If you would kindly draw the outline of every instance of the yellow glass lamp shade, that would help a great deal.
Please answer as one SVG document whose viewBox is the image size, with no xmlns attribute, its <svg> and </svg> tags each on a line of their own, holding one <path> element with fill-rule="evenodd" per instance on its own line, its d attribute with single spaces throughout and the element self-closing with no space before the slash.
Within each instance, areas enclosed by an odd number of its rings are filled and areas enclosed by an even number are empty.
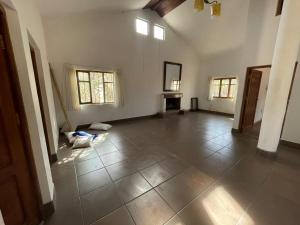
<svg viewBox="0 0 300 225">
<path fill-rule="evenodd" d="M 221 16 L 221 3 L 213 3 L 211 6 L 211 12 L 212 16 Z"/>
<path fill-rule="evenodd" d="M 194 7 L 197 11 L 202 11 L 204 8 L 204 0 L 195 0 Z"/>
</svg>

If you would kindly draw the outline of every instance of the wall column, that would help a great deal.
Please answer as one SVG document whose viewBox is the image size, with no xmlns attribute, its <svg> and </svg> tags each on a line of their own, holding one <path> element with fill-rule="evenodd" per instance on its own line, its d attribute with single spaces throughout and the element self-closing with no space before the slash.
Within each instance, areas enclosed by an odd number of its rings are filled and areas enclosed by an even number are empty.
<svg viewBox="0 0 300 225">
<path fill-rule="evenodd" d="M 276 152 L 278 146 L 286 108 L 288 96 L 293 74 L 294 66 L 297 59 L 300 42 L 300 0 L 285 0 L 279 26 L 270 75 L 269 86 L 266 98 L 262 122 L 258 145 L 259 149 L 269 152 Z"/>
</svg>

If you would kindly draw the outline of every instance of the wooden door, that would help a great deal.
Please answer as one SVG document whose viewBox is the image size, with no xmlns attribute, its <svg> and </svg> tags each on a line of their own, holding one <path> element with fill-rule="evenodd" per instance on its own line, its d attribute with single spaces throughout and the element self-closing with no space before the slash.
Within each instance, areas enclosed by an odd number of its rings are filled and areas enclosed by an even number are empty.
<svg viewBox="0 0 300 225">
<path fill-rule="evenodd" d="M 262 72 L 257 70 L 252 70 L 248 77 L 246 78 L 248 79 L 247 84 L 245 88 L 247 88 L 246 93 L 245 100 L 244 98 L 245 103 L 245 107 L 244 111 L 242 127 L 243 129 L 246 128 L 251 127 L 254 125 L 254 121 L 255 117 L 257 103 L 259 94 Z"/>
<path fill-rule="evenodd" d="M 48 155 L 51 164 L 51 157 L 49 139 L 46 122 L 46 118 L 42 100 L 42 96 L 40 84 L 39 79 L 38 71 L 37 67 L 36 56 L 34 48 L 31 45 L 30 47 L 31 57 L 33 66 L 35 79 L 37 91 L 39 103 L 41 114 L 43 127 L 46 143 L 46 144 Z"/>
<path fill-rule="evenodd" d="M 17 77 L 15 70 L 5 17 L 0 9 L 0 15 L 1 19 L 0 24 L 0 105 L 0 208 L 6 225 L 36 225 L 40 223 L 40 216 L 36 183 L 32 172 L 32 168 L 29 162 L 30 152 L 25 137 L 25 130 L 23 124 L 25 120 L 23 112 L 23 107 L 20 103 L 21 96 L 19 87 L 16 84 Z"/>
</svg>

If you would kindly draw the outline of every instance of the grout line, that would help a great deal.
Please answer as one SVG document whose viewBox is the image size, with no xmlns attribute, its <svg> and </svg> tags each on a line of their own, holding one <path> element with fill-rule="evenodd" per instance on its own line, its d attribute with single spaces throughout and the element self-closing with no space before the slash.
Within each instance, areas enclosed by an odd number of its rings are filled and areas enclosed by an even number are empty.
<svg viewBox="0 0 300 225">
<path fill-rule="evenodd" d="M 81 217 L 82 223 L 84 225 L 85 223 L 85 219 L 84 217 L 82 204 L 81 197 L 80 193 L 78 180 L 76 167 L 75 165 L 75 161 L 73 158 L 73 166 L 75 174 L 76 183 L 78 195 L 80 206 Z"/>
</svg>

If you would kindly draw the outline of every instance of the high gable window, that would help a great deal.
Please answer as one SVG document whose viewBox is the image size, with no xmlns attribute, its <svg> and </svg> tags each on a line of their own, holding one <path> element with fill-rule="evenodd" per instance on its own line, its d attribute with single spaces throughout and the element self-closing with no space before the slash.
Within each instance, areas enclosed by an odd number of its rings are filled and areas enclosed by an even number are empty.
<svg viewBox="0 0 300 225">
<path fill-rule="evenodd" d="M 111 104 L 115 102 L 115 81 L 113 72 L 108 72 L 90 71 L 76 70 L 79 99 L 79 104 Z"/>
<path fill-rule="evenodd" d="M 216 98 L 234 98 L 235 96 L 237 85 L 237 79 L 235 78 L 217 78 L 213 80 L 213 97 Z"/>
<path fill-rule="evenodd" d="M 136 21 L 136 32 L 144 35 L 148 35 L 149 31 L 149 25 L 147 21 L 142 19 L 137 18 Z"/>
<path fill-rule="evenodd" d="M 154 38 L 157 39 L 161 40 L 165 40 L 165 29 L 162 27 L 158 25 L 154 25 Z"/>
</svg>

